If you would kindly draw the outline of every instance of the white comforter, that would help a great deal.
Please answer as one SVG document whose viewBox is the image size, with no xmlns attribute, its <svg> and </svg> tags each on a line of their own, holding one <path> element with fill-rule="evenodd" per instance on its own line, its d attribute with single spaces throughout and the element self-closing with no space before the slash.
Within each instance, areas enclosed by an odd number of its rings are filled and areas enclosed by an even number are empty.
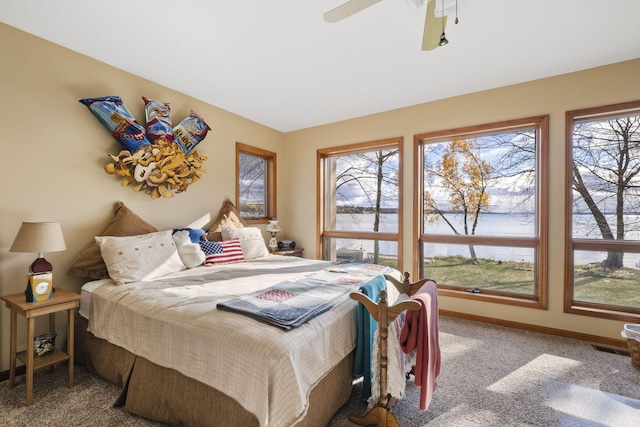
<svg viewBox="0 0 640 427">
<path fill-rule="evenodd" d="M 220 301 L 271 286 L 287 279 L 331 266 L 328 262 L 270 255 L 264 258 L 244 263 L 190 269 L 149 282 L 139 282 L 118 286 L 110 282 L 100 286 L 92 292 L 89 329 L 94 335 L 124 348 L 161 366 L 171 368 L 224 392 L 256 416 L 261 426 L 290 426 L 306 414 L 308 394 L 312 387 L 355 347 L 356 329 L 355 301 L 347 299 L 330 310 L 293 330 L 286 332 L 241 315 L 217 310 L 215 305 Z"/>
</svg>

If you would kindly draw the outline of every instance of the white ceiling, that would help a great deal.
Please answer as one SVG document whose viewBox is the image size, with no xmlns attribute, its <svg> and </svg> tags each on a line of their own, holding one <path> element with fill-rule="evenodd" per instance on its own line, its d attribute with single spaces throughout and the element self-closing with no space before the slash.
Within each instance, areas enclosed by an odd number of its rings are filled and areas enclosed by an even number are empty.
<svg viewBox="0 0 640 427">
<path fill-rule="evenodd" d="M 323 22 L 323 14 L 347 0 L 0 0 L 0 21 L 178 91 L 273 128 L 285 132 L 468 93 L 632 59 L 640 57 L 640 0 L 459 0 L 457 26 L 450 17 L 445 31 L 450 44 L 432 51 L 420 51 L 425 9 L 414 10 L 402 0 L 384 0 L 336 24 Z"/>
</svg>

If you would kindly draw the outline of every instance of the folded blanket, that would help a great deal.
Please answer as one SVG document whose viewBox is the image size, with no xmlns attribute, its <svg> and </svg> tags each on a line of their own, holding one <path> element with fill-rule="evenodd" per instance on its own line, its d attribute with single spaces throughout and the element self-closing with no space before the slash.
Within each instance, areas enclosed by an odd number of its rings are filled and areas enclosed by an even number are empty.
<svg viewBox="0 0 640 427">
<path fill-rule="evenodd" d="M 357 309 L 357 319 L 358 323 L 357 334 L 357 338 L 354 363 L 354 376 L 363 376 L 362 397 L 368 399 L 371 395 L 372 363 L 373 345 L 375 341 L 375 334 L 377 327 L 377 321 L 372 317 L 364 306 L 359 303 Z M 381 290 L 386 290 L 386 281 L 383 276 L 379 276 L 360 286 L 359 290 L 373 301 L 379 301 L 379 295 Z"/>
<path fill-rule="evenodd" d="M 395 398 L 399 400 L 404 398 L 406 386 L 406 374 L 411 370 L 411 366 L 406 367 L 406 357 L 400 348 L 399 339 L 400 332 L 403 325 L 406 313 L 404 312 L 398 315 L 395 320 L 388 325 L 387 348 L 387 393 Z M 371 395 L 368 400 L 368 409 L 372 409 L 378 402 L 380 397 L 380 345 L 379 338 L 380 328 L 377 328 L 374 335 L 373 347 L 372 366 Z M 410 299 L 405 293 L 395 303 Z"/>
<path fill-rule="evenodd" d="M 217 304 L 217 309 L 238 313 L 287 331 L 296 327 L 325 312 L 348 297 L 348 293 L 375 277 L 385 281 L 383 276 L 377 276 L 380 272 L 364 265 L 356 264 L 351 264 L 348 268 L 334 267 L 280 283 L 269 288 L 234 298 Z"/>
<path fill-rule="evenodd" d="M 421 388 L 419 406 L 422 411 L 426 411 L 432 399 L 436 386 L 436 379 L 440 372 L 441 356 L 439 342 L 437 284 L 428 280 L 412 298 L 420 302 L 422 306 L 420 310 L 414 310 L 407 312 L 404 325 L 401 331 L 400 340 L 400 346 L 407 355 L 416 349 L 415 384 Z"/>
</svg>

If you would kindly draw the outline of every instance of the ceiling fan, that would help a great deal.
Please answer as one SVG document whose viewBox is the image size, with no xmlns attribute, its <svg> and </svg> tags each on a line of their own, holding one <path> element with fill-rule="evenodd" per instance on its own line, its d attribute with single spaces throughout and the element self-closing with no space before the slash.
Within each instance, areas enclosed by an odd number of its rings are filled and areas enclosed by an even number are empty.
<svg viewBox="0 0 640 427">
<path fill-rule="evenodd" d="M 432 50 L 439 46 L 442 46 L 448 43 L 445 34 L 445 28 L 447 20 L 447 15 L 455 11 L 457 16 L 457 0 L 404 0 L 408 5 L 416 9 L 421 8 L 426 1 L 427 5 L 422 44 L 422 50 Z M 324 14 L 324 21 L 333 23 L 338 22 L 379 2 L 383 0 L 350 0 Z"/>
</svg>

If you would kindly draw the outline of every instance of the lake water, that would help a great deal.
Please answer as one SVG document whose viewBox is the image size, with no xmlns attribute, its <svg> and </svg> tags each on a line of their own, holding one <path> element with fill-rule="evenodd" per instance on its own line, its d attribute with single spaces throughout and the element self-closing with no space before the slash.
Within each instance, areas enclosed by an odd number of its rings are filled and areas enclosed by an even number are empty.
<svg viewBox="0 0 640 427">
<path fill-rule="evenodd" d="M 476 235 L 489 236 L 518 237 L 534 236 L 534 228 L 533 217 L 525 215 L 501 214 L 480 214 Z M 521 261 L 533 262 L 535 253 L 532 248 L 497 247 L 487 246 L 475 246 L 477 257 L 500 260 Z M 337 230 L 352 231 L 373 231 L 374 214 L 337 214 Z M 469 250 L 467 245 L 452 245 L 434 244 L 428 246 L 429 256 L 448 255 L 458 255 L 469 256 Z M 606 258 L 606 252 L 578 251 L 574 253 L 576 264 L 599 262 Z M 373 241 L 363 240 L 337 239 L 337 248 L 346 247 L 373 252 Z M 398 232 L 397 214 L 381 214 L 380 232 Z M 427 224 L 428 233 L 452 235 L 453 231 L 443 220 Z M 397 256 L 397 242 L 379 241 L 381 255 Z M 629 267 L 638 268 L 640 264 L 640 254 L 626 253 L 624 260 L 624 264 Z M 594 234 L 588 225 L 580 225 L 576 223 L 574 236 L 585 237 Z M 627 233 L 626 239 L 640 239 L 640 232 L 636 231 Z M 640 215 L 630 215 L 626 223 L 631 223 L 640 219 Z M 460 221 L 454 223 L 460 233 L 464 233 Z M 579 222 L 592 222 L 592 218 L 585 215 Z"/>
</svg>

